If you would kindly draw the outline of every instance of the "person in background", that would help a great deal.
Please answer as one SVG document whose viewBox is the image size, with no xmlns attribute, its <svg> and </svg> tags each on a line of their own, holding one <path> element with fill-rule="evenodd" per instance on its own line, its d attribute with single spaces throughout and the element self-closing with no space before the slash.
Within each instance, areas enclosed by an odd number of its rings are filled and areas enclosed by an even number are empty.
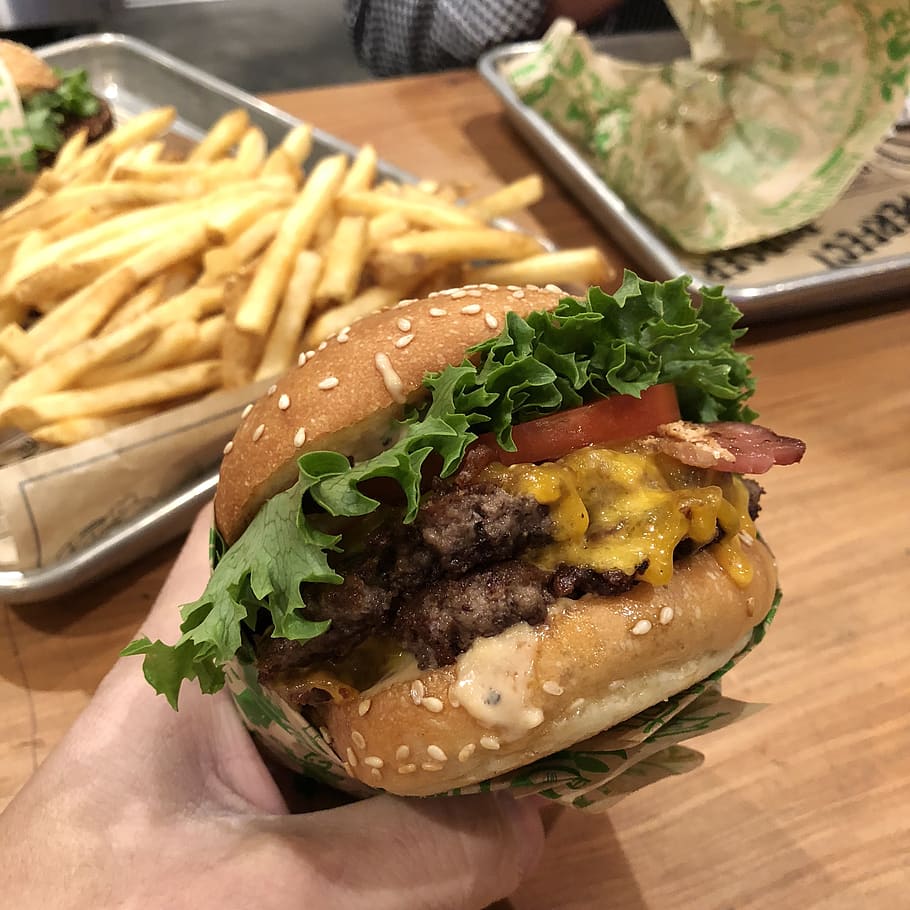
<svg viewBox="0 0 910 910">
<path fill-rule="evenodd" d="M 480 0 L 345 0 L 347 22 L 358 59 L 377 76 L 390 76 L 427 72 L 473 64 L 485 50 L 506 43 L 539 37 L 556 17 L 567 16 L 591 34 L 674 29 L 675 23 L 662 0 Z"/>
<path fill-rule="evenodd" d="M 406 800 L 385 795 L 328 809 L 292 814 L 225 689 L 211 697 L 186 686 L 178 713 L 149 688 L 135 659 L 119 660 L 73 727 L 0 817 L 0 906 L 25 910 L 97 910 L 118 907 L 170 910 L 220 908 L 381 910 L 485 907 L 510 893 L 537 862 L 543 843 L 542 825 L 535 806 L 503 794 Z M 197 598 L 208 578 L 207 540 L 211 517 L 208 511 L 199 518 L 142 630 L 154 637 L 175 638 L 179 619 L 177 605 Z"/>
</svg>

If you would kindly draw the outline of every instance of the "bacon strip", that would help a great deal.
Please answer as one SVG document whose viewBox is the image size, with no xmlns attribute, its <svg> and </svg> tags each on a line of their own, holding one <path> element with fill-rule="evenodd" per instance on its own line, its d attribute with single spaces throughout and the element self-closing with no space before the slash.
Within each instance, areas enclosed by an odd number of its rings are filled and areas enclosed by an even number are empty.
<svg viewBox="0 0 910 910">
<path fill-rule="evenodd" d="M 656 433 L 643 441 L 648 449 L 662 452 L 688 465 L 721 471 L 748 474 L 763 474 L 775 465 L 789 465 L 800 461 L 805 451 L 805 443 L 797 438 L 781 436 L 761 425 L 732 422 L 720 422 L 704 424 L 678 421 L 660 426 Z"/>
</svg>

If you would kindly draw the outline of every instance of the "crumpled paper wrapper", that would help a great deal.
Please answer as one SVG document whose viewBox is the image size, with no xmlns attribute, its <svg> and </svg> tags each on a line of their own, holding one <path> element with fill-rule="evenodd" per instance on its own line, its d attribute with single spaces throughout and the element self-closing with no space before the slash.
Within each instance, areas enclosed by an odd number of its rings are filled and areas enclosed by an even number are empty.
<svg viewBox="0 0 910 910">
<path fill-rule="evenodd" d="M 746 647 L 715 673 L 679 694 L 590 739 L 499 777 L 443 794 L 453 796 L 510 789 L 517 798 L 536 794 L 556 803 L 594 813 L 603 812 L 634 791 L 669 776 L 680 775 L 701 765 L 702 754 L 678 743 L 724 727 L 755 712 L 759 707 L 722 696 L 720 679 L 763 639 L 782 596 L 778 589 L 770 613 L 754 629 Z M 259 684 L 255 667 L 236 660 L 226 667 L 227 685 L 248 729 L 278 760 L 296 772 L 359 798 L 381 793 L 347 776 L 342 762 L 322 733 L 275 693 Z"/>
<path fill-rule="evenodd" d="M 0 208 L 19 198 L 31 185 L 34 179 L 37 166 L 33 143 L 25 125 L 25 121 L 20 99 L 13 80 L 5 66 L 0 62 Z"/>
<path fill-rule="evenodd" d="M 45 568 L 78 553 L 113 530 L 217 469 L 224 445 L 235 433 L 243 407 L 261 396 L 271 381 L 265 381 L 241 389 L 218 392 L 79 444 L 32 454 L 35 444 L 21 434 L 2 445 L 6 458 L 17 458 L 0 469 L 0 569 L 24 571 Z"/>
<path fill-rule="evenodd" d="M 690 44 L 691 57 L 665 64 L 641 65 L 598 54 L 568 19 L 555 21 L 537 52 L 506 64 L 505 74 L 521 99 L 581 149 L 608 185 L 684 250 L 700 253 L 727 249 L 774 236 L 811 222 L 841 195 L 899 117 L 910 79 L 910 11 L 905 0 L 786 0 L 668 0 L 668 5 Z"/>
</svg>

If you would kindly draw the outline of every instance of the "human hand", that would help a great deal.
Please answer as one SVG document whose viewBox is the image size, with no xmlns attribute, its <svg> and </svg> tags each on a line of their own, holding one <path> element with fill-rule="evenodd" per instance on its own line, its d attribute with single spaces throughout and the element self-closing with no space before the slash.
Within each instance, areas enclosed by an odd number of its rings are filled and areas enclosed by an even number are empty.
<svg viewBox="0 0 910 910">
<path fill-rule="evenodd" d="M 188 685 L 181 694 L 180 712 L 175 712 L 145 683 L 137 659 L 120 659 L 70 731 L 0 818 L 0 892 L 20 910 L 116 907 L 158 908 L 254 906 L 259 910 L 300 907 L 389 908 L 479 908 L 509 894 L 536 861 L 542 846 L 542 829 L 536 810 L 506 794 L 405 800 L 386 795 L 328 810 L 292 815 L 225 691 L 207 697 Z M 142 630 L 152 638 L 176 639 L 178 623 L 177 605 L 197 598 L 208 576 L 207 537 L 211 519 L 208 509 L 197 521 Z"/>
</svg>

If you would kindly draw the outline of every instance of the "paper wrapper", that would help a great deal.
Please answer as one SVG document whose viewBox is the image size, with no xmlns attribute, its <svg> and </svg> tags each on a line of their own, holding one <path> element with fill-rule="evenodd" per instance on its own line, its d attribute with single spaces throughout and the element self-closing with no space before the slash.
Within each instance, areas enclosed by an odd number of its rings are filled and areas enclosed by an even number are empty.
<svg viewBox="0 0 910 910">
<path fill-rule="evenodd" d="M 769 614 L 756 626 L 746 647 L 715 673 L 679 694 L 590 739 L 499 777 L 443 794 L 455 796 L 510 788 L 517 797 L 537 795 L 563 805 L 591 812 L 603 812 L 625 796 L 653 782 L 694 769 L 701 764 L 702 754 L 678 743 L 721 728 L 755 711 L 760 707 L 723 697 L 719 680 L 763 639 L 782 596 L 778 590 Z M 330 744 L 319 731 L 275 693 L 259 684 L 255 667 L 235 660 L 225 668 L 228 686 L 249 730 L 284 764 L 303 775 L 359 797 L 381 793 L 349 777 Z"/>
<path fill-rule="evenodd" d="M 0 208 L 20 197 L 32 184 L 38 166 L 32 141 L 27 130 L 18 92 L 12 78 L 4 65 L 0 62 Z"/>
<path fill-rule="evenodd" d="M 905 0 L 830 0 L 667 0 L 670 9 L 690 43 L 692 58 L 645 66 L 598 54 L 568 19 L 555 22 L 536 53 L 507 64 L 505 74 L 524 103 L 539 113 L 579 148 L 610 187 L 684 250 L 700 253 L 732 248 L 790 231 L 815 219 L 841 195 L 897 120 L 907 92 L 910 51 L 910 11 Z"/>
<path fill-rule="evenodd" d="M 268 381 L 237 390 L 219 392 L 79 444 L 45 452 L 0 468 L 0 568 L 22 570 L 46 567 L 81 550 L 126 521 L 159 504 L 184 487 L 216 469 L 224 446 L 235 432 L 243 407 L 263 394 Z M 28 454 L 28 439 L 22 439 L 23 454 Z"/>
</svg>

